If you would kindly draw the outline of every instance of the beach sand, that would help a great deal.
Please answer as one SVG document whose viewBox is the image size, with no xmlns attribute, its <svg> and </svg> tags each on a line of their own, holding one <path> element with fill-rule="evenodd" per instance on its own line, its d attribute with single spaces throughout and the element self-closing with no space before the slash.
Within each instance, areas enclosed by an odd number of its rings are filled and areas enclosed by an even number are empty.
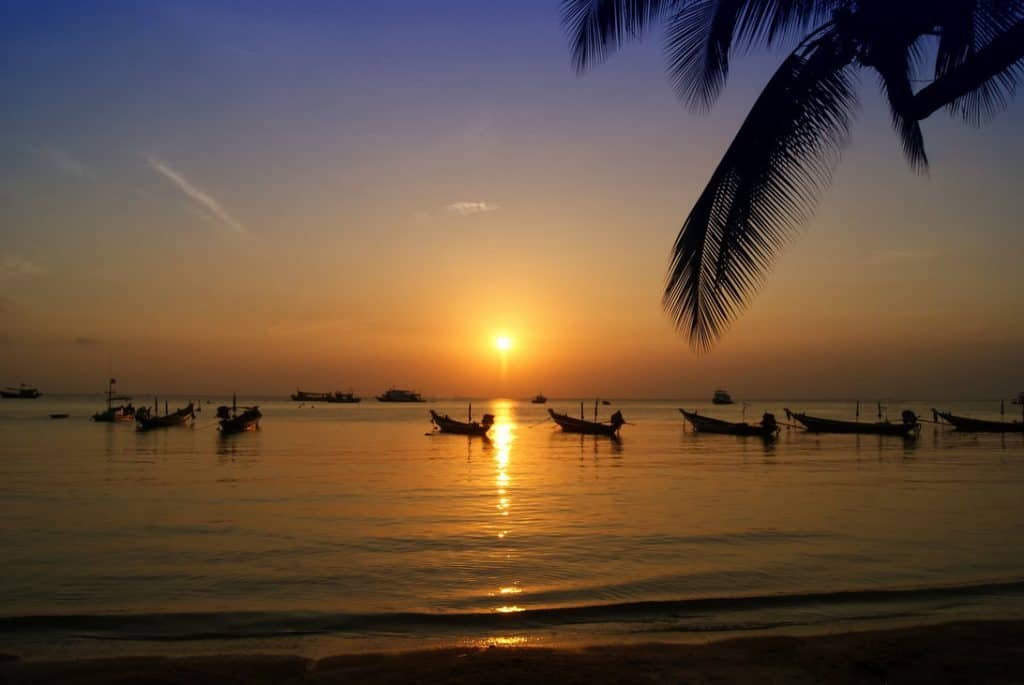
<svg viewBox="0 0 1024 685">
<path fill-rule="evenodd" d="M 89 659 L 60 662 L 24 662 L 9 656 L 0 661 L 0 683 L 56 683 L 100 685 L 135 683 L 162 685 L 221 683 L 460 683 L 466 685 L 532 682 L 585 683 L 705 683 L 746 682 L 769 683 L 1024 683 L 1024 621 L 983 621 L 805 637 L 754 637 L 729 639 L 701 645 L 654 644 L 563 649 L 499 647 L 485 648 L 450 648 L 426 651 L 335 656 L 317 660 L 291 656 L 234 655 L 211 657 Z"/>
</svg>

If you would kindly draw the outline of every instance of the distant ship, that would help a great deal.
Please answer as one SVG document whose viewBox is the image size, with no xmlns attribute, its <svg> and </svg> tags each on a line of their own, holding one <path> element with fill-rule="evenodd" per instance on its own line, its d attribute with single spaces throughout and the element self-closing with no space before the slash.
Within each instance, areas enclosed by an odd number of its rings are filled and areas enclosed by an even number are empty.
<svg viewBox="0 0 1024 685">
<path fill-rule="evenodd" d="M 1022 405 L 1024 405 L 1024 392 L 1022 392 L 1018 394 L 1017 398 L 1013 400 L 1013 404 Z"/>
<path fill-rule="evenodd" d="M 326 401 L 330 393 L 310 392 L 296 390 L 296 392 L 291 395 L 291 400 L 298 402 L 323 401 Z"/>
<path fill-rule="evenodd" d="M 419 393 L 407 390 L 392 388 L 381 395 L 377 396 L 377 400 L 381 402 L 426 402 Z"/>
<path fill-rule="evenodd" d="M 735 404 L 729 393 L 723 390 L 715 390 L 712 401 L 716 405 L 724 405 Z"/>
<path fill-rule="evenodd" d="M 331 403 L 359 403 L 362 398 L 354 395 L 352 392 L 344 392 L 336 391 L 333 395 L 329 394 L 325 399 L 326 402 Z"/>
<path fill-rule="evenodd" d="M 545 404 L 547 401 L 547 397 L 540 393 L 538 393 L 533 399 L 532 397 L 531 403 L 536 404 Z"/>
<path fill-rule="evenodd" d="M 40 397 L 41 395 L 37 388 L 28 386 L 21 384 L 18 388 L 10 387 L 4 390 L 0 390 L 0 397 L 10 399 L 34 399 Z"/>
</svg>

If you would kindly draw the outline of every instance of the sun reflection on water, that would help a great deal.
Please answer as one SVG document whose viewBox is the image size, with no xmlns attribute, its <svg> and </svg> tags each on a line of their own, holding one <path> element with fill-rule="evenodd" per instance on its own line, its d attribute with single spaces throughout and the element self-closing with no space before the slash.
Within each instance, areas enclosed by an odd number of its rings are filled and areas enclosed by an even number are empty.
<svg viewBox="0 0 1024 685">
<path fill-rule="evenodd" d="M 491 442 L 494 448 L 496 504 L 497 515 L 502 517 L 496 537 L 503 541 L 509 533 L 508 519 L 512 505 L 510 467 L 512 448 L 515 441 L 515 430 L 517 426 L 513 413 L 513 403 L 506 401 L 497 401 L 493 406 L 495 421 L 491 435 Z M 502 585 L 497 594 L 504 596 L 521 594 L 522 590 L 516 581 Z M 514 605 L 502 605 L 494 608 L 497 613 L 516 613 L 525 610 L 521 607 Z M 506 558 L 511 558 L 511 554 L 505 554 Z"/>
</svg>

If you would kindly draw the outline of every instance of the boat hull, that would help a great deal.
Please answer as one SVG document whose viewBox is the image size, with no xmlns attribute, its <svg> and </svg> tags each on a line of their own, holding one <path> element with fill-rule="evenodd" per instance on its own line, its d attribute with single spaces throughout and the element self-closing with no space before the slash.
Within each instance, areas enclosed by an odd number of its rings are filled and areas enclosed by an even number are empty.
<svg viewBox="0 0 1024 685">
<path fill-rule="evenodd" d="M 814 417 L 798 413 L 790 413 L 791 417 L 801 423 L 808 432 L 817 433 L 864 434 L 908 436 L 920 429 L 920 423 L 899 423 L 883 422 L 865 423 Z"/>
<path fill-rule="evenodd" d="M 944 412 L 935 411 L 935 413 L 945 421 L 953 426 L 957 431 L 966 432 L 994 432 L 998 433 L 1017 432 L 1024 432 L 1024 422 L 1008 422 L 976 419 L 959 416 Z"/>
<path fill-rule="evenodd" d="M 778 425 L 769 427 L 741 422 L 730 422 L 703 416 L 680 409 L 679 410 L 696 432 L 742 436 L 753 436 L 765 438 L 773 437 L 779 430 Z"/>
<path fill-rule="evenodd" d="M 436 412 L 432 410 L 430 412 L 431 420 L 441 433 L 454 434 L 472 436 L 485 436 L 490 427 L 490 424 L 483 424 L 476 422 L 463 422 L 452 419 L 446 415 L 440 415 Z"/>
<path fill-rule="evenodd" d="M 620 426 L 615 424 L 607 424 L 577 419 L 564 414 L 560 414 L 549 408 L 548 412 L 553 421 L 561 428 L 563 432 L 588 435 L 601 435 L 609 437 L 617 437 Z"/>
<path fill-rule="evenodd" d="M 187 426 L 194 416 L 194 407 L 191 403 L 186 407 L 178 410 L 172 413 L 163 416 L 145 417 L 136 416 L 138 430 L 145 431 L 156 429 L 183 426 Z"/>
</svg>

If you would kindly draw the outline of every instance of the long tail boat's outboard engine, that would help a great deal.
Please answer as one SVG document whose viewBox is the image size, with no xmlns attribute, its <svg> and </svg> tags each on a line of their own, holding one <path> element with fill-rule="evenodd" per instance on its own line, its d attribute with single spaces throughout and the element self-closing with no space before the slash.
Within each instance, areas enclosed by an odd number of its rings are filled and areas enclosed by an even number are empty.
<svg viewBox="0 0 1024 685">
<path fill-rule="evenodd" d="M 918 423 L 918 417 L 914 411 L 908 409 L 901 412 L 902 420 L 904 424 L 914 424 Z"/>
<path fill-rule="evenodd" d="M 484 428 L 488 428 L 494 424 L 494 420 L 495 418 L 493 414 L 484 414 L 482 418 L 482 422 L 481 424 Z"/>
<path fill-rule="evenodd" d="M 219 419 L 226 419 L 230 418 L 230 407 L 223 405 L 217 408 L 216 417 Z"/>
<path fill-rule="evenodd" d="M 611 417 L 611 424 L 617 428 L 626 423 L 621 411 L 616 411 Z"/>
<path fill-rule="evenodd" d="M 778 426 L 775 416 L 771 413 L 767 412 L 763 414 L 761 423 L 762 427 L 772 430 L 776 429 Z"/>
</svg>

